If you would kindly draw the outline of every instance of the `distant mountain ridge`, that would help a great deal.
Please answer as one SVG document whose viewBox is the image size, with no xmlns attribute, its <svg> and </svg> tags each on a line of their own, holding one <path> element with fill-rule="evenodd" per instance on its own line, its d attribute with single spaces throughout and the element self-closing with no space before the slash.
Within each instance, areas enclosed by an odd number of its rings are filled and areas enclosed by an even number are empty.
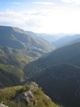
<svg viewBox="0 0 80 107">
<path fill-rule="evenodd" d="M 71 36 L 69 35 L 67 35 L 53 42 L 52 41 L 52 45 L 56 47 L 57 48 L 58 48 L 72 44 L 78 42 L 80 42 L 80 34 L 76 34 Z"/>
<path fill-rule="evenodd" d="M 67 34 L 52 34 L 40 33 L 35 33 L 30 31 L 26 31 L 26 33 L 32 35 L 32 36 L 37 38 L 43 41 L 51 44 L 52 42 L 57 40 L 61 38 Z"/>
</svg>

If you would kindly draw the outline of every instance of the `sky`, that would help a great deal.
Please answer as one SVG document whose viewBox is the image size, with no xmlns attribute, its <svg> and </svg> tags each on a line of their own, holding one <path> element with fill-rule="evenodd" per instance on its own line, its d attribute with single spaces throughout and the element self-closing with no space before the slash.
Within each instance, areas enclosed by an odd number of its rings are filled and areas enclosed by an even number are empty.
<svg viewBox="0 0 80 107">
<path fill-rule="evenodd" d="M 80 33 L 80 0 L 0 0 L 0 25 L 10 26 L 17 27 L 18 27 L 25 30 L 30 31 L 36 32 L 39 33 L 48 33 L 52 34 L 59 33 L 65 33 L 69 34 Z"/>
</svg>

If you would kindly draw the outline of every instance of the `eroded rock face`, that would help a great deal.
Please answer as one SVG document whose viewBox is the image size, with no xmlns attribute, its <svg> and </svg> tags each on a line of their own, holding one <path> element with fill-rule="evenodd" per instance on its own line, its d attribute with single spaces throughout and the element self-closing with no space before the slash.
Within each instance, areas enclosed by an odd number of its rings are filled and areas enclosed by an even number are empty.
<svg viewBox="0 0 80 107">
<path fill-rule="evenodd" d="M 24 92 L 17 95 L 17 97 L 13 100 L 16 102 L 21 101 L 19 102 L 23 102 L 27 105 L 31 104 L 34 105 L 35 103 L 35 99 L 33 94 L 31 90 Z"/>
<path fill-rule="evenodd" d="M 24 92 L 23 95 L 22 99 L 26 101 L 25 102 L 29 104 L 33 104 L 34 106 L 35 102 L 35 101 L 33 93 L 32 94 L 31 90 Z"/>
<path fill-rule="evenodd" d="M 21 93 L 18 94 L 14 100 L 16 102 L 21 101 L 19 102 L 23 102 L 27 105 L 31 105 L 29 104 L 34 105 L 35 105 L 35 99 L 33 94 L 33 90 L 37 87 L 39 86 L 34 82 L 31 82 L 30 85 L 30 89 L 28 91 Z"/>
</svg>

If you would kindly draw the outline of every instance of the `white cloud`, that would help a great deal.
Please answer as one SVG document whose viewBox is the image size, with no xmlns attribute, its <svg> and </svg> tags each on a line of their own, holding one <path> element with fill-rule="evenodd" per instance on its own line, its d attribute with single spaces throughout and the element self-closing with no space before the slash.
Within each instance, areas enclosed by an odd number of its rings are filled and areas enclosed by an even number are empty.
<svg viewBox="0 0 80 107">
<path fill-rule="evenodd" d="M 8 23 L 7 24 L 18 27 L 22 28 L 26 30 L 30 30 L 35 32 L 39 32 L 54 33 L 80 33 L 80 10 L 78 7 L 77 9 L 70 7 L 54 7 L 50 9 L 38 10 L 32 10 L 28 11 L 30 10 L 26 11 L 27 10 L 20 12 L 22 11 L 18 12 L 8 10 L 5 12 L 0 12 L 0 24 L 4 23 L 4 24 Z"/>
<path fill-rule="evenodd" d="M 8 11 L 4 12 L 0 12 L 0 23 L 2 21 L 7 22 L 18 23 L 22 23 L 22 17 L 19 13 L 11 11 Z"/>
<path fill-rule="evenodd" d="M 32 2 L 35 4 L 46 5 L 54 5 L 54 3 L 52 2 Z"/>
<path fill-rule="evenodd" d="M 34 14 L 36 14 L 36 10 L 34 13 L 34 10 L 30 11 L 26 11 L 22 12 L 24 11 L 20 12 L 16 12 L 8 10 L 9 11 L 4 12 L 0 12 L 0 23 L 2 24 L 3 23 L 7 23 L 8 25 L 8 23 L 14 26 L 20 27 L 27 30 L 28 29 L 29 31 L 30 27 L 32 30 L 32 28 L 36 28 L 41 26 L 39 22 L 40 22 L 39 18 L 40 17 Z"/>
<path fill-rule="evenodd" d="M 71 3 L 76 5 L 80 5 L 80 0 L 61 0 L 66 3 Z"/>
</svg>

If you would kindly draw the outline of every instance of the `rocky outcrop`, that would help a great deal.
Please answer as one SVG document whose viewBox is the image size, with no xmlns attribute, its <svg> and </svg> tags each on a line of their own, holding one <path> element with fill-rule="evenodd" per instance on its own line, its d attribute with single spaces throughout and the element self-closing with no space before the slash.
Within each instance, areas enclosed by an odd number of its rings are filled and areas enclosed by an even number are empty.
<svg viewBox="0 0 80 107">
<path fill-rule="evenodd" d="M 35 99 L 33 94 L 31 90 L 24 92 L 23 95 L 22 99 L 27 103 L 30 104 L 34 105 L 35 103 Z"/>
<path fill-rule="evenodd" d="M 16 102 L 21 101 L 19 102 L 23 102 L 27 105 L 35 105 L 35 100 L 33 92 L 34 88 L 37 88 L 39 86 L 34 82 L 29 83 L 30 85 L 30 89 L 28 91 L 20 93 L 21 94 L 18 94 L 14 100 Z"/>
<path fill-rule="evenodd" d="M 32 90 L 36 87 L 38 87 L 38 86 L 35 82 L 31 82 L 30 85 L 30 90 Z"/>
</svg>

